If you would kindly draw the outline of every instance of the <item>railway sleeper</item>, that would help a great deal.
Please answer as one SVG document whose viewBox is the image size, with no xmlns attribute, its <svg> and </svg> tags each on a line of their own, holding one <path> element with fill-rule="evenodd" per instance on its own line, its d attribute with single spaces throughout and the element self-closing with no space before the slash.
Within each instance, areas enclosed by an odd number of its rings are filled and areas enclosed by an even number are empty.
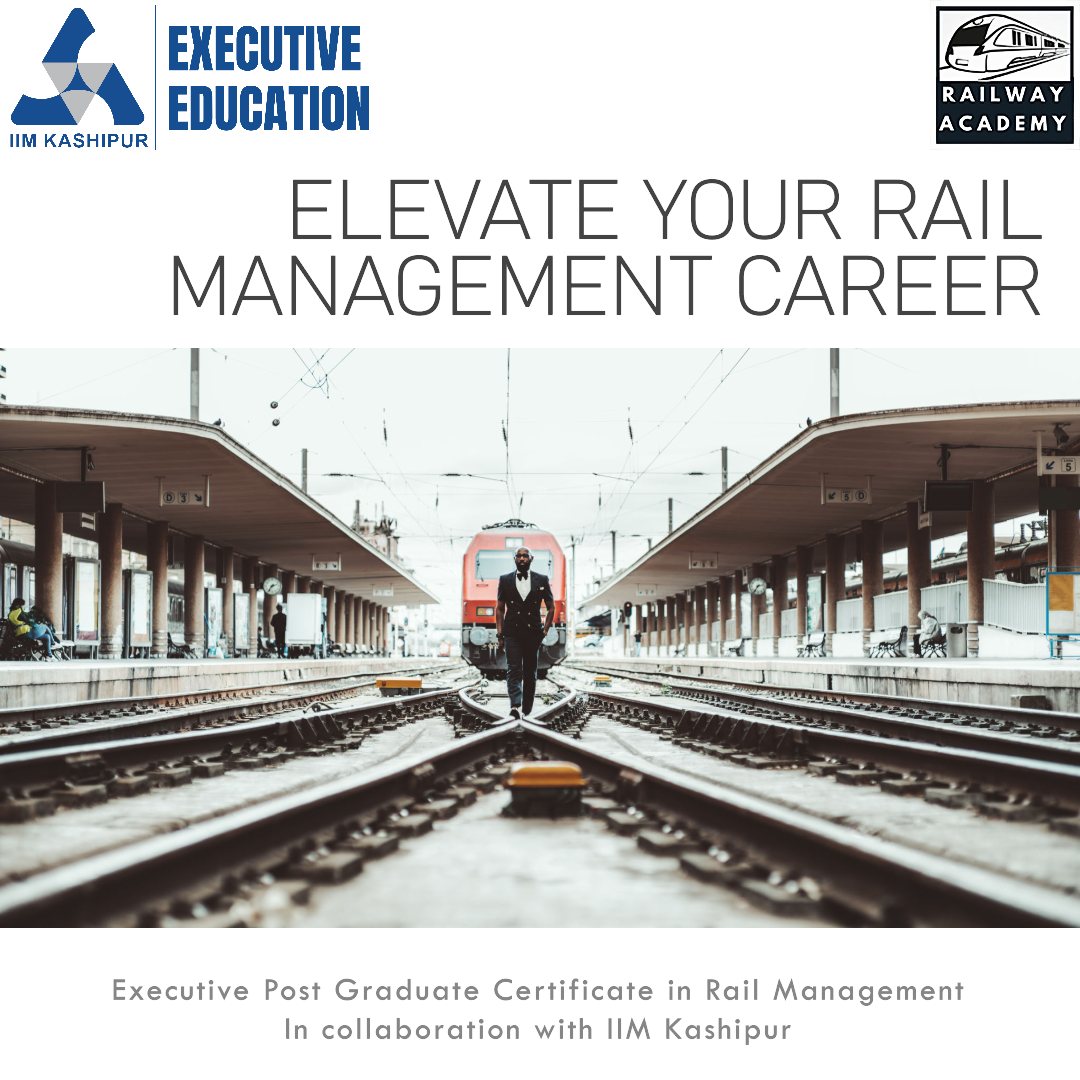
<svg viewBox="0 0 1080 1080">
<path fill-rule="evenodd" d="M 1020 791 L 984 790 L 977 784 L 962 784 L 920 771 L 910 773 L 878 766 L 874 761 L 812 756 L 806 750 L 800 730 L 759 723 L 745 715 L 733 715 L 731 711 L 705 714 L 690 710 L 680 712 L 673 722 L 673 731 L 686 733 L 672 737 L 673 744 L 750 768 L 805 768 L 813 776 L 834 778 L 837 783 L 858 786 L 878 786 L 884 793 L 922 797 L 936 805 L 971 810 L 994 819 L 1032 823 L 1047 823 L 1057 831 L 1080 837 L 1080 816 L 1073 807 L 1061 807 L 1052 800 Z M 647 729 L 657 725 L 641 721 L 652 719 L 647 710 L 615 705 L 608 714 L 622 722 Z M 824 726 L 867 735 L 878 734 L 849 725 L 830 723 L 799 725 L 806 727 Z"/>
</svg>

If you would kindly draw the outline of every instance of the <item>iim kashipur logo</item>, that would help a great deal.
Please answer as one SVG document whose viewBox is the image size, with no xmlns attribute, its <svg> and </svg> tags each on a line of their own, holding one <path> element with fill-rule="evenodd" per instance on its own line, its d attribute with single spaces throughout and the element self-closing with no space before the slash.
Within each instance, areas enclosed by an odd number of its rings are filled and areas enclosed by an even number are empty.
<svg viewBox="0 0 1080 1080">
<path fill-rule="evenodd" d="M 116 65 L 111 62 L 86 62 L 79 59 L 82 47 L 95 30 L 84 10 L 75 7 L 68 16 L 43 60 L 43 65 L 57 91 L 57 95 L 47 98 L 35 98 L 23 95 L 10 116 L 14 124 L 24 126 L 55 125 L 77 125 L 95 97 L 99 97 L 110 107 L 114 125 L 140 125 L 144 119 L 144 114 Z"/>
</svg>

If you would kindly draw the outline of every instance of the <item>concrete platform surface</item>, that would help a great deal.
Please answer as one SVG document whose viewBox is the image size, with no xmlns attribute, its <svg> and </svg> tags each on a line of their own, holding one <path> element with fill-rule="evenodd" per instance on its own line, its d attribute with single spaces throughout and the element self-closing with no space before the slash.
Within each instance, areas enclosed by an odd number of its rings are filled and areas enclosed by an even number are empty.
<svg viewBox="0 0 1080 1080">
<path fill-rule="evenodd" d="M 575 655 L 571 661 L 622 671 L 708 677 L 740 683 L 781 688 L 805 688 L 975 703 L 1009 707 L 1014 696 L 1045 695 L 1054 711 L 1080 712 L 1080 660 L 986 659 L 947 660 L 912 657 L 879 659 L 740 657 L 592 657 Z"/>
<path fill-rule="evenodd" d="M 401 659 L 373 657 L 342 657 L 319 660 L 310 658 L 253 660 L 245 658 L 184 660 L 77 660 L 54 662 L 9 661 L 0 664 L 0 708 L 20 708 L 118 698 L 209 692 L 224 689 L 285 685 L 313 678 L 370 674 L 427 667 L 437 671 L 460 661 L 412 657 Z"/>
</svg>

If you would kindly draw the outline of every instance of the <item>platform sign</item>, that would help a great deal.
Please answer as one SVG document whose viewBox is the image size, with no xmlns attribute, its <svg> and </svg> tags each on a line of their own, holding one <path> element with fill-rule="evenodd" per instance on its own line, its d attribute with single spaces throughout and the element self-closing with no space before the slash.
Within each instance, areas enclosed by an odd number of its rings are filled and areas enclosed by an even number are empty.
<svg viewBox="0 0 1080 1080">
<path fill-rule="evenodd" d="M 76 643 L 82 645 L 97 645 L 100 641 L 100 564 L 98 560 L 75 558 L 72 565 L 72 620 L 73 632 L 71 636 Z"/>
<path fill-rule="evenodd" d="M 854 504 L 870 505 L 872 501 L 870 489 L 866 488 L 839 488 L 825 487 L 824 492 L 824 505 L 831 505 Z"/>
<path fill-rule="evenodd" d="M 1037 475 L 1080 475 L 1080 457 L 1074 456 L 1051 456 L 1039 454 L 1037 465 Z"/>
<path fill-rule="evenodd" d="M 691 555 L 689 559 L 689 569 L 694 570 L 700 570 L 704 569 L 715 570 L 717 567 L 717 559 L 715 556 L 707 557 Z"/>
<path fill-rule="evenodd" d="M 1080 573 L 1051 572 L 1047 574 L 1047 636 L 1070 636 L 1080 634 Z"/>
<path fill-rule="evenodd" d="M 233 631 L 234 649 L 237 653 L 244 652 L 250 649 L 250 608 L 247 602 L 247 594 L 240 593 L 235 595 L 233 609 Z"/>
<path fill-rule="evenodd" d="M 152 644 L 152 588 L 153 576 L 151 572 L 132 569 L 128 573 L 129 577 L 127 623 L 128 637 L 127 646 L 137 648 L 146 648 Z"/>
<path fill-rule="evenodd" d="M 655 597 L 657 594 L 657 586 L 638 586 L 636 589 L 636 596 L 641 597 Z"/>
<path fill-rule="evenodd" d="M 372 590 L 372 595 L 379 597 L 392 597 L 394 594 L 394 590 L 392 586 L 390 587 L 374 587 Z"/>
<path fill-rule="evenodd" d="M 340 572 L 342 569 L 342 562 L 341 557 L 339 554 L 336 559 L 323 560 L 313 559 L 312 566 L 313 571 L 325 571 Z"/>
<path fill-rule="evenodd" d="M 210 495 L 209 474 L 203 476 L 203 483 L 200 490 L 198 485 L 166 486 L 166 478 L 161 476 L 157 477 L 159 486 L 159 506 L 167 506 L 171 507 L 191 505 L 208 507 L 210 503 Z"/>
<path fill-rule="evenodd" d="M 221 656 L 219 640 L 223 632 L 223 589 L 214 587 L 204 589 L 204 621 L 206 638 L 204 656 Z"/>
</svg>

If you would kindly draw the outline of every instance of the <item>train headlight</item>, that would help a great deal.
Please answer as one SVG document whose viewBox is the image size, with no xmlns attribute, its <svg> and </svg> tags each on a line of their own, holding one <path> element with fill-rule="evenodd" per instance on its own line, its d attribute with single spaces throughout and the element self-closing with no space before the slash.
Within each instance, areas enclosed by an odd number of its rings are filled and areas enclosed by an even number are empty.
<svg viewBox="0 0 1080 1080">
<path fill-rule="evenodd" d="M 470 643 L 477 646 L 481 646 L 487 644 L 488 632 L 486 628 L 480 627 L 472 627 L 469 632 L 469 639 Z"/>
<path fill-rule="evenodd" d="M 476 612 L 477 617 L 489 616 L 494 616 L 495 612 L 495 608 L 492 606 L 483 606 L 481 607 L 477 607 Z"/>
</svg>

